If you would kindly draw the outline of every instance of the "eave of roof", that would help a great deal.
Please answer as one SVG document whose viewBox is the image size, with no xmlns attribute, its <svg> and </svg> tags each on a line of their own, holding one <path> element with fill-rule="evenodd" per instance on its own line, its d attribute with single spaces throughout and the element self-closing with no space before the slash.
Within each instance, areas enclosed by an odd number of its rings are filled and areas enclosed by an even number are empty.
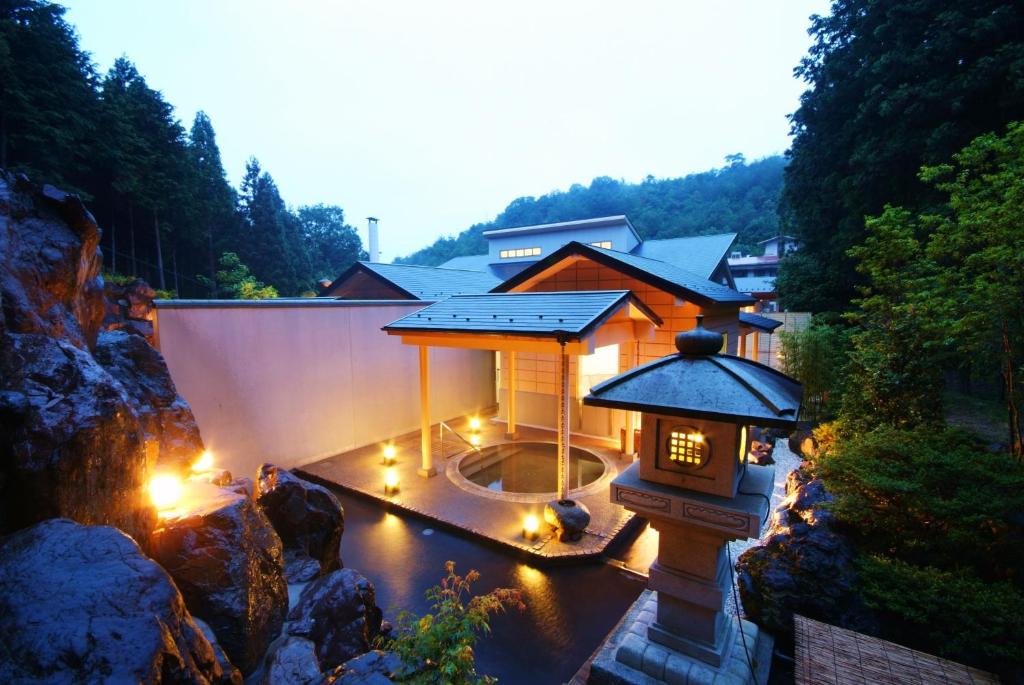
<svg viewBox="0 0 1024 685">
<path fill-rule="evenodd" d="M 705 306 L 720 304 L 748 305 L 756 302 L 754 298 L 691 273 L 667 263 L 626 253 L 609 250 L 574 241 L 569 243 L 495 287 L 491 292 L 506 292 L 549 268 L 568 256 L 581 255 L 601 264 L 620 271 L 672 294 Z"/>
<path fill-rule="evenodd" d="M 643 241 L 625 214 L 612 216 L 537 225 L 522 226 L 484 231 L 483 235 L 488 238 L 546 232 L 586 228 L 595 228 L 625 224 L 639 243 Z"/>
<path fill-rule="evenodd" d="M 711 279 L 718 267 L 728 254 L 737 237 L 737 233 L 722 233 L 709 235 L 647 240 L 638 243 L 629 253 L 679 266 L 674 260 L 665 258 L 666 253 L 681 252 L 687 267 L 678 266 L 706 279 Z"/>
<path fill-rule="evenodd" d="M 477 335 L 502 335 L 569 340 L 582 340 L 599 327 L 625 304 L 632 304 L 657 326 L 663 321 L 629 290 L 613 291 L 593 291 L 508 293 L 490 294 L 456 295 L 412 313 L 384 326 L 382 330 L 392 333 L 455 333 Z"/>
<path fill-rule="evenodd" d="M 781 321 L 747 312 L 739 312 L 739 321 L 741 325 L 745 325 L 771 333 L 779 327 L 783 325 Z"/>
<path fill-rule="evenodd" d="M 384 282 L 412 299 L 423 300 L 431 299 L 469 292 L 485 292 L 501 281 L 487 272 L 415 265 L 385 264 L 360 261 L 352 265 L 325 290 L 322 296 L 329 296 L 343 285 L 355 272 L 361 272 Z M 437 282 L 428 288 L 425 284 L 416 284 L 415 281 L 424 276 Z M 404 273 L 417 277 L 411 279 L 397 276 Z"/>
</svg>

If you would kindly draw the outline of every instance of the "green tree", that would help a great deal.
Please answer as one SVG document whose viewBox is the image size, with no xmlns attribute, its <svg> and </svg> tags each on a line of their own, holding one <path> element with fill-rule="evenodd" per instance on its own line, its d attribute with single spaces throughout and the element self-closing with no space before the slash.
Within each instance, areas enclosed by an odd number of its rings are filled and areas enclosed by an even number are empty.
<svg viewBox="0 0 1024 685">
<path fill-rule="evenodd" d="M 344 212 L 341 207 L 321 204 L 299 207 L 298 217 L 302 227 L 303 238 L 309 258 L 314 279 L 334 279 L 353 263 L 358 260 L 367 258 L 366 252 L 362 248 L 361 240 L 356 229 L 345 223 Z"/>
<path fill-rule="evenodd" d="M 209 278 L 215 278 L 216 253 L 229 244 L 236 234 L 235 193 L 228 182 L 223 166 L 212 123 L 206 114 L 201 111 L 196 114 L 189 136 L 188 150 L 194 181 L 194 187 L 190 206 L 194 208 L 192 220 L 196 224 L 206 256 Z"/>
<path fill-rule="evenodd" d="M 801 258 L 783 260 L 777 285 L 783 305 L 794 310 L 845 311 L 856 294 L 856 286 L 862 282 L 847 251 L 864 241 L 864 217 L 880 214 L 887 203 L 920 212 L 937 200 L 935 192 L 917 178 L 920 166 L 944 162 L 979 134 L 1003 128 L 1010 120 L 1024 118 L 1024 4 L 1010 0 L 910 0 L 896 3 L 871 0 L 833 0 L 830 16 L 813 16 L 810 31 L 816 42 L 795 72 L 810 85 L 791 121 L 793 140 L 780 211 L 784 230 L 802 240 Z"/>
<path fill-rule="evenodd" d="M 35 0 L 1 0 L 0 5 L 0 167 L 26 173 L 38 182 L 46 182 L 84 193 L 93 152 L 92 142 L 96 137 L 96 112 L 95 73 L 87 54 L 80 49 L 74 29 L 63 19 L 67 9 L 57 4 Z"/>
<path fill-rule="evenodd" d="M 810 326 L 799 332 L 782 332 L 781 339 L 784 371 L 801 382 L 804 391 L 801 417 L 815 423 L 833 414 L 839 405 L 846 382 L 845 370 L 849 345 L 848 332 L 844 327 L 815 321 Z"/>
<path fill-rule="evenodd" d="M 210 281 L 206 276 L 198 275 L 198 279 L 209 287 L 215 296 L 225 296 L 237 299 L 255 300 L 262 299 L 269 299 L 278 297 L 278 291 L 272 286 L 268 286 L 256 280 L 246 265 L 242 263 L 237 254 L 230 252 L 225 252 L 219 259 L 220 270 L 216 272 L 214 281 Z"/>
<path fill-rule="evenodd" d="M 387 642 L 386 649 L 394 652 L 402 661 L 404 673 L 398 674 L 398 682 L 413 683 L 419 685 L 464 685 L 496 682 L 495 678 L 476 674 L 473 647 L 480 635 L 490 632 L 489 618 L 491 614 L 502 611 L 509 607 L 525 608 L 518 590 L 498 589 L 484 595 L 473 595 L 471 586 L 480 576 L 474 569 L 464 576 L 456 575 L 454 562 L 448 561 L 445 566 L 446 574 L 439 585 L 426 590 L 425 597 L 432 602 L 431 612 L 418 617 L 407 611 L 401 612 L 397 618 L 394 637 Z"/>
</svg>

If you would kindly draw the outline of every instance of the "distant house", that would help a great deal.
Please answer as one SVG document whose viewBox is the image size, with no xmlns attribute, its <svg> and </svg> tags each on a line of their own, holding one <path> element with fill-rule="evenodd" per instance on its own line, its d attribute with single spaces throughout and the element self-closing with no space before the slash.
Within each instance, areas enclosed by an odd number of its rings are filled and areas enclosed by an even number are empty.
<svg viewBox="0 0 1024 685">
<path fill-rule="evenodd" d="M 798 248 L 798 241 L 790 236 L 780 235 L 757 243 L 764 246 L 764 254 L 760 256 L 750 256 L 735 252 L 728 258 L 728 265 L 732 273 L 736 289 L 743 293 L 753 296 L 758 300 L 757 310 L 767 312 L 778 311 L 775 283 L 782 257 Z"/>
</svg>

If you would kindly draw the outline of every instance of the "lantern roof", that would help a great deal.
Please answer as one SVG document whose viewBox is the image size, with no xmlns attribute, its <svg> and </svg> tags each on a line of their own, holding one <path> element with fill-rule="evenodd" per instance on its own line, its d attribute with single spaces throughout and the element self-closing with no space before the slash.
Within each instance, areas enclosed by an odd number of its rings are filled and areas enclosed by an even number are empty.
<svg viewBox="0 0 1024 685">
<path fill-rule="evenodd" d="M 721 335 L 703 328 L 702 316 L 698 316 L 697 328 L 679 334 L 675 339 L 678 352 L 637 367 L 593 387 L 583 401 L 587 405 L 768 427 L 791 428 L 797 424 L 803 389 L 799 382 L 767 366 L 748 359 L 719 353 L 722 345 Z"/>
</svg>

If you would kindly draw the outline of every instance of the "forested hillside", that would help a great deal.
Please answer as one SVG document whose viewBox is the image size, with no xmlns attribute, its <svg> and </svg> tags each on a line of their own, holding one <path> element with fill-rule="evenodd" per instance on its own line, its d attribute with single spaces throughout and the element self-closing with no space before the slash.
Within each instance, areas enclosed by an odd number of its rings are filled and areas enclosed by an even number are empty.
<svg viewBox="0 0 1024 685">
<path fill-rule="evenodd" d="M 270 174 L 254 158 L 249 161 L 241 188 L 237 192 L 227 181 L 210 118 L 200 111 L 187 132 L 162 94 L 149 86 L 128 57 L 122 57 L 102 76 L 83 51 L 73 28 L 64 19 L 64 7 L 39 0 L 8 0 L 0 3 L 0 167 L 27 174 L 34 183 L 49 183 L 82 195 L 103 228 L 104 269 L 123 276 L 140 275 L 161 289 L 171 289 L 183 296 L 239 296 L 244 293 L 297 295 L 310 290 L 318 278 L 333 278 L 362 253 L 358 232 L 345 223 L 343 209 L 334 206 L 288 207 Z"/>
<path fill-rule="evenodd" d="M 641 183 L 632 184 L 606 177 L 595 178 L 589 186 L 574 185 L 567 191 L 557 191 L 538 197 L 522 197 L 512 201 L 493 221 L 473 225 L 456 236 L 440 238 L 431 245 L 397 261 L 401 263 L 435 265 L 457 256 L 480 254 L 487 252 L 486 240 L 482 234 L 486 230 L 625 214 L 643 238 L 668 238 L 731 232 L 738 233 L 737 249 L 756 250 L 756 243 L 778 233 L 778 222 L 776 213 L 786 160 L 778 156 L 747 163 L 741 155 L 729 155 L 723 168 L 678 178 L 658 179 L 649 176 Z"/>
</svg>

